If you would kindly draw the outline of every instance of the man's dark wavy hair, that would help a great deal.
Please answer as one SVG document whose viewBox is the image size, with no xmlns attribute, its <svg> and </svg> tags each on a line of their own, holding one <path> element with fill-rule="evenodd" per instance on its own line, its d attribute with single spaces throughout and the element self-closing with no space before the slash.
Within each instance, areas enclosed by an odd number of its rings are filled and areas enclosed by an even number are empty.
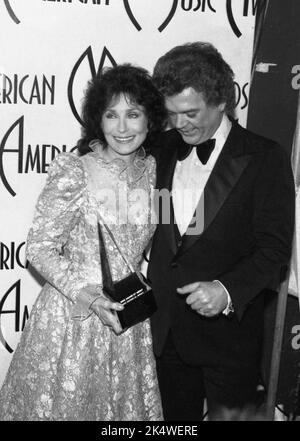
<svg viewBox="0 0 300 441">
<path fill-rule="evenodd" d="M 148 131 L 147 138 L 151 138 L 153 134 L 162 130 L 166 124 L 167 116 L 164 104 L 164 98 L 154 85 L 151 76 L 145 69 L 126 63 L 112 67 L 106 67 L 89 82 L 85 93 L 82 111 L 82 117 L 83 123 L 82 136 L 76 145 L 81 156 L 91 151 L 88 145 L 93 139 L 99 139 L 104 146 L 107 144 L 100 124 L 103 114 L 108 107 L 112 100 L 123 94 L 132 102 L 144 107 L 146 115 L 148 119 Z"/>
<path fill-rule="evenodd" d="M 231 68 L 223 59 L 221 55 L 212 44 L 205 42 L 193 42 L 178 46 L 169 51 L 157 61 L 154 69 L 153 76 L 154 83 L 165 97 L 175 95 L 180 93 L 185 89 L 190 87 L 194 88 L 197 92 L 201 92 L 207 104 L 216 106 L 222 103 L 226 103 L 225 112 L 232 116 L 235 105 L 235 97 L 234 74 Z"/>
</svg>

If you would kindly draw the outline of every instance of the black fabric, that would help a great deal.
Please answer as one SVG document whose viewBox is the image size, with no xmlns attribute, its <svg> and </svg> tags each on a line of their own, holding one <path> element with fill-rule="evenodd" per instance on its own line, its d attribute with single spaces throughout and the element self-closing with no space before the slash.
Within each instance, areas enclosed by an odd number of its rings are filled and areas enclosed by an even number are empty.
<svg viewBox="0 0 300 441">
<path fill-rule="evenodd" d="M 206 141 L 195 146 L 186 144 L 182 144 L 178 150 L 178 154 L 177 158 L 180 162 L 181 161 L 187 158 L 190 154 L 194 147 L 195 149 L 196 147 L 197 155 L 202 164 L 206 164 L 215 146 L 215 139 L 210 139 Z"/>
<path fill-rule="evenodd" d="M 175 350 L 171 333 L 169 333 L 162 356 L 156 359 L 157 373 L 165 421 L 201 421 L 203 416 L 203 408 L 205 393 L 201 369 L 187 365 L 180 358 Z"/>
<path fill-rule="evenodd" d="M 174 344 L 172 333 L 169 332 L 163 352 L 160 357 L 156 357 L 157 370 L 159 385 L 160 389 L 165 420 L 170 421 L 201 421 L 203 418 L 203 409 L 204 399 L 207 399 L 209 411 L 209 417 L 212 419 L 222 419 L 224 408 L 229 409 L 240 409 L 254 405 L 256 400 L 256 388 L 258 381 L 258 371 L 249 367 L 245 369 L 228 369 L 222 365 L 214 366 L 192 366 L 184 362 L 179 356 Z"/>
</svg>

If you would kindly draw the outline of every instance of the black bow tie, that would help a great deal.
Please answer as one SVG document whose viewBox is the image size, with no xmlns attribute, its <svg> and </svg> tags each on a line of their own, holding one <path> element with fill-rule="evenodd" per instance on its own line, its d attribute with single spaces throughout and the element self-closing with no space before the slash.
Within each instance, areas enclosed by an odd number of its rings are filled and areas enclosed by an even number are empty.
<svg viewBox="0 0 300 441">
<path fill-rule="evenodd" d="M 181 161 L 187 158 L 191 152 L 194 147 L 197 151 L 197 155 L 202 164 L 206 164 L 215 146 L 215 139 L 208 139 L 208 140 L 195 146 L 186 144 L 182 144 L 178 150 L 178 154 L 177 158 L 180 162 Z"/>
</svg>

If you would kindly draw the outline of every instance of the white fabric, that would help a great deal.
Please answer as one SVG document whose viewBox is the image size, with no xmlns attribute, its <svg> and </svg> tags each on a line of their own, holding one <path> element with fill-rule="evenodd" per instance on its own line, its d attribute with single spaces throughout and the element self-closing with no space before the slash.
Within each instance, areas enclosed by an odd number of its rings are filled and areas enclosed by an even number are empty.
<svg viewBox="0 0 300 441">
<path fill-rule="evenodd" d="M 172 191 L 172 195 L 175 219 L 181 235 L 186 232 L 199 201 L 202 195 L 206 184 L 225 143 L 232 125 L 227 116 L 224 115 L 220 125 L 213 136 L 216 140 L 215 147 L 207 163 L 202 164 L 197 155 L 196 149 L 193 149 L 190 155 L 182 161 L 177 161 L 173 178 Z"/>
<path fill-rule="evenodd" d="M 225 309 L 221 312 L 225 315 L 227 315 L 234 310 L 231 298 L 227 289 L 224 285 L 223 283 L 218 280 L 213 280 L 219 283 L 223 288 L 225 291 L 227 295 L 227 305 Z"/>
</svg>

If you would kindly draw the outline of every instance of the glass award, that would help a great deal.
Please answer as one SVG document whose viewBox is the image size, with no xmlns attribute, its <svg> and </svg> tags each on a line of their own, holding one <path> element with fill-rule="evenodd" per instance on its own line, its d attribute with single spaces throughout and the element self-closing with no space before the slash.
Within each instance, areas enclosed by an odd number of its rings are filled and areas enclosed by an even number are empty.
<svg viewBox="0 0 300 441">
<path fill-rule="evenodd" d="M 112 233 L 106 224 L 102 221 L 100 225 L 98 221 L 98 230 L 100 255 L 104 294 L 108 296 L 112 300 L 118 302 L 124 305 L 124 310 L 116 312 L 120 322 L 121 326 L 124 330 L 150 317 L 156 311 L 157 307 L 153 292 L 149 283 L 140 271 L 134 271 L 131 265 L 124 255 L 116 242 Z M 117 281 L 113 281 L 103 235 L 101 225 L 102 224 L 106 230 L 121 256 L 129 271 L 127 276 Z"/>
</svg>

